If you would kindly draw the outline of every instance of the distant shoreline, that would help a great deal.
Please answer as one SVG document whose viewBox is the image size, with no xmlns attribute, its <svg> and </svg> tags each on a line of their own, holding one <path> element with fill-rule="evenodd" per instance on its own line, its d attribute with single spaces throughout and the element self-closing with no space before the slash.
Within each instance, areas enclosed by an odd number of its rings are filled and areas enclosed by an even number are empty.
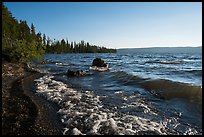
<svg viewBox="0 0 204 137">
<path fill-rule="evenodd" d="M 117 49 L 117 53 L 136 53 L 140 52 L 139 53 L 143 52 L 150 53 L 202 53 L 202 46 L 197 46 L 199 47 L 156 47 L 140 48 L 121 48 Z"/>
<path fill-rule="evenodd" d="M 125 48 L 117 48 L 120 49 L 141 49 L 154 48 L 202 48 L 202 46 L 179 46 L 171 47 L 163 46 L 165 47 L 160 47 L 154 46 L 156 47 L 142 47 L 128 48 L 123 47 Z"/>
</svg>

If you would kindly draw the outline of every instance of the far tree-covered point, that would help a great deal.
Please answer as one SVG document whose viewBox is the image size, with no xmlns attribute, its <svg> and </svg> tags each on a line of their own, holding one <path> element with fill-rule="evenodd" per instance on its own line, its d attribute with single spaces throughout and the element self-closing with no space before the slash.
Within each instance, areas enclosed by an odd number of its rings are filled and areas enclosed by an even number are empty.
<svg viewBox="0 0 204 137">
<path fill-rule="evenodd" d="M 89 44 L 89 42 L 84 42 L 86 41 L 82 40 L 79 42 L 78 43 L 74 41 L 75 42 L 68 42 L 68 40 L 65 41 L 63 38 L 61 41 L 57 40 L 57 41 L 51 43 L 50 38 L 49 40 L 49 36 L 46 42 L 43 43 L 46 43 L 46 53 L 58 53 L 56 54 L 61 53 L 115 53 L 116 51 L 116 49 L 109 49 L 105 47 L 102 47 L 94 45 Z M 45 38 L 45 34 L 44 37 L 42 38 Z"/>
</svg>

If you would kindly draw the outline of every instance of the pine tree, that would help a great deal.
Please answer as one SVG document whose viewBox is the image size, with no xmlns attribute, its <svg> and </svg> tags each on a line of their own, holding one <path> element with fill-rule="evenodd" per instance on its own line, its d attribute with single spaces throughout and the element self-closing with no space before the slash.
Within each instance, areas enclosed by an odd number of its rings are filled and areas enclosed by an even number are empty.
<svg viewBox="0 0 204 137">
<path fill-rule="evenodd" d="M 31 35 L 35 35 L 36 31 L 35 33 L 35 28 L 33 22 L 31 25 Z"/>
<path fill-rule="evenodd" d="M 46 46 L 46 36 L 47 35 L 43 34 L 43 47 Z"/>
</svg>

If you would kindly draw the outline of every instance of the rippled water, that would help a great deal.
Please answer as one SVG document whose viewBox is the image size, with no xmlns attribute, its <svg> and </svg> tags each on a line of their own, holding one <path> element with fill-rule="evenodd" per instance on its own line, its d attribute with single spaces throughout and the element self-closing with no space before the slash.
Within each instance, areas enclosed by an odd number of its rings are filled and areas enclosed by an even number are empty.
<svg viewBox="0 0 204 137">
<path fill-rule="evenodd" d="M 65 125 L 64 134 L 138 134 L 136 135 L 145 134 L 149 135 L 156 134 L 202 134 L 202 58 L 200 54 L 138 54 L 114 54 L 47 54 L 44 58 L 46 64 L 31 64 L 32 67 L 40 72 L 45 74 L 45 76 L 35 80 L 36 86 L 36 94 L 44 95 L 49 100 L 51 100 L 59 104 L 61 108 L 58 113 L 61 113 L 62 121 Z M 104 72 L 100 72 L 89 69 L 95 57 L 99 57 L 106 61 L 109 65 L 109 70 Z M 66 75 L 67 69 L 81 69 L 87 72 L 86 76 L 76 77 L 70 77 Z"/>
</svg>

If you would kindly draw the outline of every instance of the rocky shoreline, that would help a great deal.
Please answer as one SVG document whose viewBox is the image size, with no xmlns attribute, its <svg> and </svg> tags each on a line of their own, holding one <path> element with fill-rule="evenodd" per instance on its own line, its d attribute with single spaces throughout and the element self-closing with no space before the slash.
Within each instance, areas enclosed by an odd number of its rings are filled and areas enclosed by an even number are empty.
<svg viewBox="0 0 204 137">
<path fill-rule="evenodd" d="M 12 63 L 4 61 L 2 63 L 2 135 L 62 135 L 63 127 L 64 127 L 61 122 L 59 114 L 56 112 L 59 110 L 59 106 L 57 104 L 48 101 L 42 97 L 35 94 L 34 89 L 34 84 L 33 80 L 43 75 L 37 72 L 36 72 L 29 69 L 26 64 L 20 63 Z"/>
</svg>

